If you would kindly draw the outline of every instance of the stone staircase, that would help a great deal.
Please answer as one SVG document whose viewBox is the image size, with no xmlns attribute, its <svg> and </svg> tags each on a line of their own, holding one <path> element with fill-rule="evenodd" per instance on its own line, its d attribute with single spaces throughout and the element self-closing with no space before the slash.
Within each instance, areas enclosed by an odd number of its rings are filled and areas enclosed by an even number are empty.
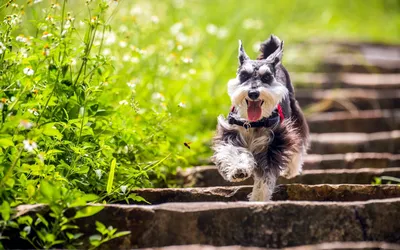
<svg viewBox="0 0 400 250">
<path fill-rule="evenodd" d="M 150 249 L 186 249 L 191 250 L 284 248 L 289 249 L 400 249 L 400 184 L 371 185 L 376 177 L 387 176 L 400 178 L 400 47 L 368 44 L 338 44 L 342 52 L 339 57 L 325 58 L 321 66 L 330 73 L 294 73 L 292 79 L 302 87 L 297 89 L 296 95 L 302 107 L 306 110 L 311 132 L 312 146 L 306 159 L 303 174 L 292 179 L 280 178 L 271 202 L 247 202 L 247 197 L 251 190 L 252 179 L 239 183 L 228 183 L 219 175 L 215 166 L 200 166 L 180 171 L 175 178 L 182 188 L 150 189 L 139 189 L 134 191 L 153 205 L 140 204 L 136 205 L 110 204 L 93 217 L 83 218 L 77 221 L 85 235 L 95 234 L 95 220 L 122 230 L 132 231 L 130 235 L 114 240 L 100 247 L 106 249 L 145 248 Z M 19 215 L 37 212 L 46 213 L 46 207 L 39 205 L 19 206 Z M 363 65 L 353 60 L 364 56 Z"/>
</svg>

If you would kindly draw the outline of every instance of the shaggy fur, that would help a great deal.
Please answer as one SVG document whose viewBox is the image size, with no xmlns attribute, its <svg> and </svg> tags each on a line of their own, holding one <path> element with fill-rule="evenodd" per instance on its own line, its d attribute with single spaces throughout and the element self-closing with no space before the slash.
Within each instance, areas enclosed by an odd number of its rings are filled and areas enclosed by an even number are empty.
<svg viewBox="0 0 400 250">
<path fill-rule="evenodd" d="M 230 123 L 222 116 L 218 117 L 217 133 L 213 141 L 214 154 L 212 159 L 218 168 L 221 175 L 228 181 L 235 182 L 242 181 L 252 176 L 254 180 L 254 185 L 250 200 L 257 201 L 265 201 L 270 200 L 276 181 L 280 174 L 290 178 L 300 173 L 308 145 L 308 128 L 303 114 L 295 98 L 294 91 L 288 73 L 281 63 L 283 52 L 283 43 L 277 37 L 272 35 L 269 39 L 262 44 L 260 49 L 261 53 L 257 60 L 251 60 L 244 51 L 242 44 L 239 44 L 239 65 L 236 78 L 229 81 L 228 86 L 228 92 L 235 110 L 234 115 L 241 119 L 250 120 L 248 110 L 253 103 L 260 103 L 260 118 L 269 117 L 279 104 L 282 108 L 285 120 L 271 127 L 247 128 Z M 249 96 L 251 92 L 258 92 L 257 98 Z"/>
</svg>

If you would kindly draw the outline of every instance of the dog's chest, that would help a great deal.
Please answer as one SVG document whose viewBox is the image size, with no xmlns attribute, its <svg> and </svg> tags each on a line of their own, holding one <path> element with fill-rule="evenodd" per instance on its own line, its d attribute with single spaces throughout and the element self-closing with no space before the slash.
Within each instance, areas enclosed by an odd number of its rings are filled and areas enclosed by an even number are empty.
<svg viewBox="0 0 400 250">
<path fill-rule="evenodd" d="M 251 129 L 251 128 L 247 130 L 243 128 L 241 128 L 239 132 L 242 139 L 244 143 L 246 148 L 248 148 L 250 152 L 254 153 L 258 153 L 262 151 L 267 149 L 267 147 L 270 142 L 272 137 L 270 136 L 272 135 L 271 130 L 264 128 L 257 128 Z"/>
</svg>

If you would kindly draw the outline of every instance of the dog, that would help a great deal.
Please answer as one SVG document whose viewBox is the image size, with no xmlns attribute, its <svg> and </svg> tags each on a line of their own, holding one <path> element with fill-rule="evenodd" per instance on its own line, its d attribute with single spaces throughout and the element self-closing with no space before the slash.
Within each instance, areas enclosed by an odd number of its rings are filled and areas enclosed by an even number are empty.
<svg viewBox="0 0 400 250">
<path fill-rule="evenodd" d="M 218 118 L 217 132 L 213 140 L 212 148 L 214 152 L 212 159 L 224 179 L 230 182 L 240 182 L 250 177 L 254 177 L 254 184 L 252 192 L 249 196 L 250 201 L 267 201 L 271 199 L 276 183 L 277 178 L 281 175 L 287 178 L 292 178 L 301 172 L 304 158 L 309 145 L 309 129 L 302 111 L 295 97 L 294 90 L 288 72 L 282 64 L 283 48 L 284 43 L 276 36 L 272 35 L 260 45 L 260 54 L 256 60 L 251 60 L 246 54 L 241 41 L 239 41 L 239 64 L 235 79 L 231 79 L 228 83 L 228 93 L 233 104 L 227 119 L 222 114 Z"/>
</svg>

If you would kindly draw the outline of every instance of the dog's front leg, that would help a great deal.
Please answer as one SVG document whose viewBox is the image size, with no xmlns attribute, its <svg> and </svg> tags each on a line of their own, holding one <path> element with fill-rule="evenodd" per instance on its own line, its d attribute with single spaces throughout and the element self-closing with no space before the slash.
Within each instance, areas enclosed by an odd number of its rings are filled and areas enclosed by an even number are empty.
<svg viewBox="0 0 400 250">
<path fill-rule="evenodd" d="M 254 183 L 252 192 L 249 196 L 249 200 L 252 201 L 270 201 L 275 187 L 277 178 L 277 174 L 272 171 L 268 171 L 268 172 L 261 174 L 255 174 L 254 177 Z"/>
<path fill-rule="evenodd" d="M 214 154 L 212 159 L 218 168 L 219 172 L 225 180 L 232 182 L 239 182 L 251 177 L 256 164 L 253 156 L 246 148 L 229 144 L 225 142 L 220 142 L 222 143 L 214 145 Z"/>
</svg>

